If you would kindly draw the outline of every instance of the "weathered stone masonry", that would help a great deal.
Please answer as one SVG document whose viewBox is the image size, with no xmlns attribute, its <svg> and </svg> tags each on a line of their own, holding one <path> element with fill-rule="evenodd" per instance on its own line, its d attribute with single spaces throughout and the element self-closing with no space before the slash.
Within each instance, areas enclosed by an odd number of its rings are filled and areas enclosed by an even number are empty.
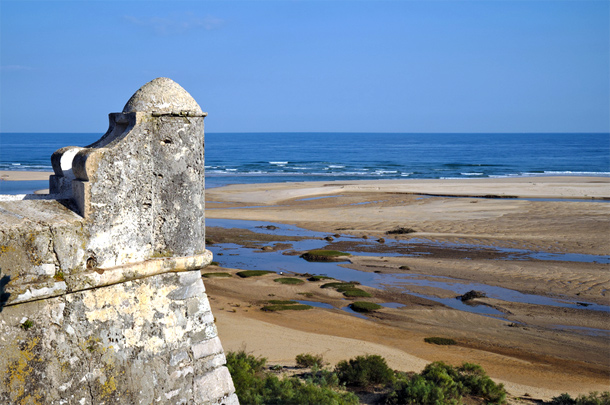
<svg viewBox="0 0 610 405">
<path fill-rule="evenodd" d="M 212 254 L 205 249 L 204 204 L 204 140 L 203 121 L 206 114 L 186 91 L 170 79 L 160 78 L 147 83 L 132 96 L 121 113 L 110 114 L 110 129 L 100 140 L 86 148 L 66 147 L 54 153 L 51 160 L 55 174 L 50 178 L 50 196 L 0 196 L 0 404 L 26 404 L 234 404 L 238 403 L 199 270 L 211 262 Z"/>
</svg>

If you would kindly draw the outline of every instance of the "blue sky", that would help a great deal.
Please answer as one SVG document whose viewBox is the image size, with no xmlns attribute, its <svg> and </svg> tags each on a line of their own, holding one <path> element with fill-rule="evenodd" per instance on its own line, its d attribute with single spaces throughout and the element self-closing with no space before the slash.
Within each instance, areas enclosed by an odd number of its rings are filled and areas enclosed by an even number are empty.
<svg viewBox="0 0 610 405">
<path fill-rule="evenodd" d="M 610 1 L 495 0 L 475 1 L 14 1 L 0 0 L 0 132 L 106 132 L 108 113 L 121 111 L 126 101 L 143 84 L 159 76 L 171 77 L 191 93 L 208 114 L 205 130 L 209 132 L 333 132 L 610 132 Z"/>
</svg>

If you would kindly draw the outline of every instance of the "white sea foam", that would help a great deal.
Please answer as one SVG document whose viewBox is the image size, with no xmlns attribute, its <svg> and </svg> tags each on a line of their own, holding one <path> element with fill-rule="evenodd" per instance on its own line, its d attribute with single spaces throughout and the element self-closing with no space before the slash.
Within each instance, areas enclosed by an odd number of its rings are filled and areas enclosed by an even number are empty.
<svg viewBox="0 0 610 405">
<path fill-rule="evenodd" d="M 485 173 L 479 172 L 473 172 L 469 173 L 468 172 L 464 173 L 460 173 L 461 175 L 466 176 L 480 176 L 484 174 Z"/>
</svg>

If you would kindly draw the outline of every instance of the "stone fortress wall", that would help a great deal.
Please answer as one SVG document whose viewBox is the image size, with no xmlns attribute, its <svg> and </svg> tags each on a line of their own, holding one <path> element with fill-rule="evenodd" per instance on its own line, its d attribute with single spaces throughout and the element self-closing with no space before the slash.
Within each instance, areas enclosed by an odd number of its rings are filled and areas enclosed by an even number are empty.
<svg viewBox="0 0 610 405">
<path fill-rule="evenodd" d="M 50 177 L 50 195 L 0 196 L 0 378 L 0 404 L 238 404 L 199 269 L 211 263 L 212 253 L 205 249 L 204 160 L 204 112 L 186 91 L 170 79 L 158 78 L 146 84 L 133 95 L 121 113 L 110 114 L 110 125 L 106 134 L 89 147 L 65 147 L 55 152 L 51 159 L 55 175 Z"/>
</svg>

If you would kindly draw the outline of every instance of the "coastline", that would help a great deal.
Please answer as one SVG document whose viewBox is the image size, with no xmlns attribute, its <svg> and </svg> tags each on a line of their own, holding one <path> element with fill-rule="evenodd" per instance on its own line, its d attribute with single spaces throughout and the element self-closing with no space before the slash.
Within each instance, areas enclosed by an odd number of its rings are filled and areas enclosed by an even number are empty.
<svg viewBox="0 0 610 405">
<path fill-rule="evenodd" d="M 540 296 L 609 305 L 610 277 L 605 263 L 513 258 L 492 253 L 489 248 L 498 250 L 523 249 L 541 253 L 608 256 L 607 241 L 610 229 L 610 203 L 602 202 L 610 198 L 610 177 L 544 176 L 495 179 L 342 181 L 230 185 L 206 190 L 206 217 L 249 220 L 295 225 L 308 230 L 353 237 L 368 246 L 343 266 L 363 272 L 401 273 L 400 267 L 407 264 L 409 269 L 402 272 L 428 282 L 450 277 L 458 283 L 479 283 Z M 456 364 L 466 361 L 478 363 L 497 381 L 504 383 L 510 394 L 547 400 L 566 391 L 572 395 L 607 390 L 610 377 L 609 312 L 529 304 L 494 298 L 480 299 L 480 304 L 503 311 L 502 319 L 456 310 L 419 296 L 444 299 L 456 297 L 450 289 L 431 286 L 408 286 L 408 293 L 390 288 L 361 287 L 373 295 L 372 302 L 397 302 L 406 307 L 383 309 L 363 320 L 339 309 L 346 301 L 341 294 L 307 282 L 298 287 L 275 283 L 276 274 L 246 280 L 235 276 L 238 268 L 222 267 L 223 256 L 214 257 L 220 264 L 201 271 L 232 273 L 232 278 L 205 278 L 205 283 L 223 346 L 227 351 L 245 348 L 248 352 L 268 358 L 271 364 L 293 364 L 297 353 L 322 353 L 331 364 L 362 354 L 381 354 L 395 370 L 418 371 L 427 363 L 438 360 Z M 335 309 L 315 308 L 308 311 L 260 312 L 260 308 L 272 294 L 274 299 L 303 299 L 303 294 L 312 294 L 307 300 L 332 304 Z M 209 227 L 206 234 L 211 238 L 210 249 L 229 242 L 248 246 L 258 251 L 263 243 L 230 229 Z M 383 237 L 389 242 L 406 243 L 424 239 L 425 256 L 411 256 L 395 250 L 391 244 L 376 242 Z M 0 172 L 3 181 L 46 180 L 50 172 Z M 428 336 L 442 336 L 457 339 L 457 346 L 434 346 L 422 341 Z M 385 232 L 404 225 L 416 229 L 414 234 L 389 236 Z M 356 249 L 352 243 L 328 242 L 328 249 Z M 274 251 L 292 243 L 279 237 L 270 242 Z M 588 330 L 605 330 L 601 337 L 578 332 Z"/>
<path fill-rule="evenodd" d="M 277 285 L 274 274 L 253 279 L 211 278 L 205 281 L 223 344 L 226 350 L 238 350 L 244 346 L 249 352 L 269 358 L 270 363 L 292 364 L 296 353 L 322 353 L 330 363 L 367 353 L 384 355 L 392 367 L 405 371 L 419 371 L 423 363 L 438 360 L 456 364 L 466 361 L 480 363 L 493 378 L 505 384 L 510 394 L 548 400 L 562 393 L 578 394 L 606 390 L 610 381 L 609 312 L 522 303 L 508 298 L 483 298 L 479 303 L 504 313 L 498 318 L 456 310 L 433 301 L 456 297 L 450 287 L 434 287 L 434 282 L 450 278 L 455 283 L 476 283 L 549 298 L 609 304 L 610 280 L 607 263 L 571 261 L 573 255 L 608 257 L 607 240 L 610 229 L 610 204 L 600 201 L 610 198 L 610 177 L 529 177 L 501 179 L 362 181 L 231 185 L 207 190 L 206 218 L 252 220 L 264 223 L 296 225 L 304 229 L 357 239 L 354 243 L 336 240 L 328 243 L 326 249 L 361 251 L 340 266 L 365 272 L 405 274 L 424 281 L 423 285 L 411 285 L 400 291 L 390 286 L 378 288 L 361 287 L 373 294 L 372 302 L 396 302 L 406 306 L 399 308 L 384 308 L 365 321 L 338 309 L 346 301 L 340 294 L 306 282 L 300 286 Z M 239 230 L 208 227 L 207 237 L 220 240 L 216 253 L 234 254 L 221 243 L 241 244 L 256 250 L 265 245 L 277 250 L 296 242 L 279 238 L 274 243 L 256 243 L 256 235 Z M 316 308 L 308 311 L 260 312 L 260 308 L 272 293 L 274 299 L 298 299 L 303 294 L 313 294 L 308 300 L 331 304 L 336 309 Z M 521 249 L 536 253 L 564 255 L 567 259 L 512 258 L 508 252 Z M 458 346 L 435 346 L 422 342 L 426 336 L 447 336 L 458 340 Z M 399 243 L 410 245 L 419 243 L 426 254 L 416 257 L 396 248 Z M 234 273 L 240 270 L 223 266 L 223 256 L 215 256 L 220 266 L 201 271 Z M 389 236 L 385 233 L 399 226 L 413 227 L 416 233 Z M 604 331 L 601 336 L 588 335 L 588 331 Z M 410 270 L 399 270 L 405 263 Z M 257 255 L 271 255 L 261 250 Z"/>
</svg>

